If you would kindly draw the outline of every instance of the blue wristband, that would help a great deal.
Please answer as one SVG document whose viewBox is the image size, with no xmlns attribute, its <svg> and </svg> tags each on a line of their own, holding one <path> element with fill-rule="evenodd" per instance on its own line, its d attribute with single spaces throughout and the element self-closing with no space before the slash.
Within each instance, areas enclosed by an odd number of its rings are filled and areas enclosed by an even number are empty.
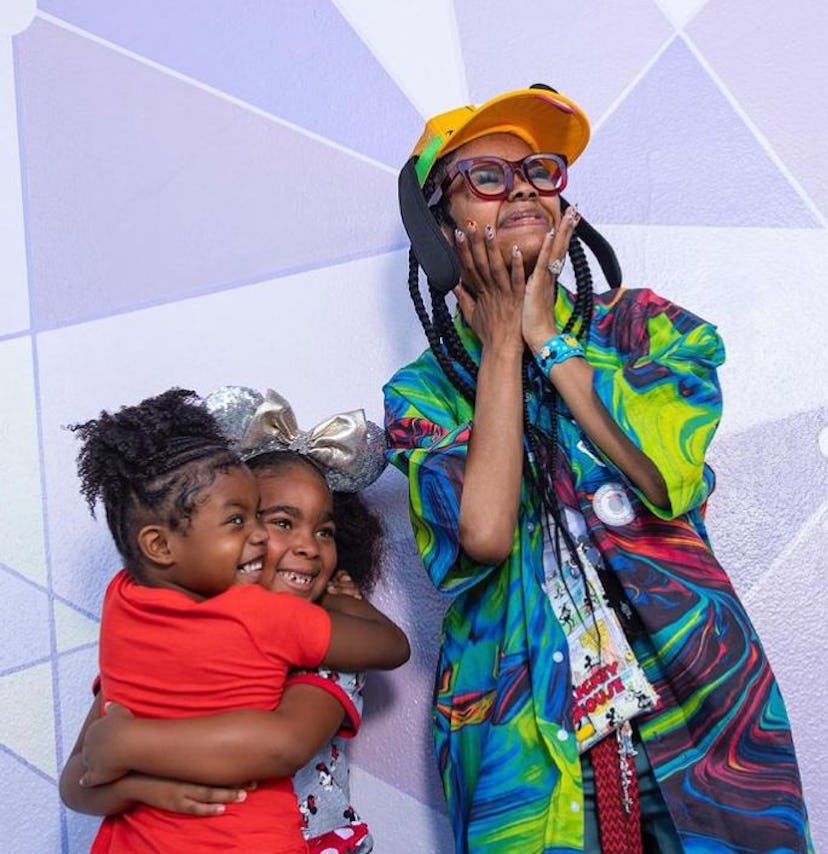
<svg viewBox="0 0 828 854">
<path fill-rule="evenodd" d="M 554 366 L 574 357 L 585 358 L 585 351 L 576 337 L 570 334 L 559 334 L 549 339 L 535 356 L 536 361 L 544 375 L 548 377 L 551 370 Z"/>
</svg>

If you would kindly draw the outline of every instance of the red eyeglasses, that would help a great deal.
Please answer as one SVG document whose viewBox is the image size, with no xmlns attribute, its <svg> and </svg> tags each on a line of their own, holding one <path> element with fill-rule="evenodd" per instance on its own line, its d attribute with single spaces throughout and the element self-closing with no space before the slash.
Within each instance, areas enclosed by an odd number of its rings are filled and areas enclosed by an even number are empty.
<svg viewBox="0 0 828 854">
<path fill-rule="evenodd" d="M 505 199 L 512 192 L 516 172 L 542 196 L 558 195 L 567 185 L 567 161 L 562 155 L 548 153 L 535 153 L 515 162 L 494 156 L 482 156 L 457 161 L 450 169 L 427 203 L 429 207 L 436 205 L 445 195 L 458 175 L 462 175 L 469 189 L 478 197 L 485 200 Z"/>
</svg>

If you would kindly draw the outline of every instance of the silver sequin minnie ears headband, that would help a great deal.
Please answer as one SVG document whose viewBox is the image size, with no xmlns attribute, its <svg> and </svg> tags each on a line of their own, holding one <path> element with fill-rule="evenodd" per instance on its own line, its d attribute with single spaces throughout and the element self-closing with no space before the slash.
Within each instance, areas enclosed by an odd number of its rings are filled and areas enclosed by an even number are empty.
<svg viewBox="0 0 828 854">
<path fill-rule="evenodd" d="M 341 413 L 324 420 L 308 431 L 299 430 L 291 405 L 277 392 L 270 390 L 264 395 L 252 389 L 238 386 L 224 386 L 205 397 L 205 404 L 234 448 L 247 460 L 271 451 L 290 450 L 311 458 L 322 470 L 332 491 L 357 492 L 374 482 L 386 467 L 384 428 L 367 420 L 363 410 Z"/>
</svg>

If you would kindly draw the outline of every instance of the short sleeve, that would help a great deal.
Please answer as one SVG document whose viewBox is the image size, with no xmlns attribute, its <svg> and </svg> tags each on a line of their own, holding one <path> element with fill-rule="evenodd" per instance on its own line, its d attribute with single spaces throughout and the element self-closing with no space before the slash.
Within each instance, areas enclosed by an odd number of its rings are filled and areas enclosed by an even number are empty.
<svg viewBox="0 0 828 854">
<path fill-rule="evenodd" d="M 362 689 L 364 684 L 364 674 L 318 668 L 317 670 L 295 670 L 290 673 L 287 680 L 286 688 L 292 685 L 311 685 L 327 692 L 342 705 L 345 715 L 342 726 L 336 735 L 345 738 L 352 738 L 358 733 L 361 724 L 363 701 Z"/>
<path fill-rule="evenodd" d="M 598 348 L 588 350 L 589 359 L 594 368 L 594 389 L 614 419 L 638 448 L 655 464 L 665 481 L 671 506 L 667 511 L 654 506 L 641 496 L 652 512 L 662 518 L 673 518 L 700 506 L 708 496 L 713 480 L 705 465 L 706 452 L 721 418 L 722 399 L 716 369 L 724 362 L 724 345 L 715 327 L 648 290 L 627 292 L 627 298 L 613 308 L 611 328 L 599 329 Z M 600 343 L 610 338 L 614 346 L 601 350 Z"/>
<path fill-rule="evenodd" d="M 287 662 L 290 667 L 317 668 L 329 650 L 331 635 L 331 621 L 327 612 L 319 606 L 287 593 L 274 593 L 256 585 L 233 588 L 239 592 L 236 597 L 239 619 L 247 628 L 251 637 L 265 655 Z"/>
<path fill-rule="evenodd" d="M 397 373 L 384 388 L 386 427 L 389 443 L 388 458 L 390 463 L 408 476 L 409 510 L 415 539 L 424 564 L 433 584 L 442 592 L 454 595 L 470 587 L 491 571 L 492 567 L 473 563 L 459 549 L 459 518 L 464 472 L 472 426 L 470 406 L 456 393 L 440 384 L 428 362 L 423 360 Z"/>
</svg>

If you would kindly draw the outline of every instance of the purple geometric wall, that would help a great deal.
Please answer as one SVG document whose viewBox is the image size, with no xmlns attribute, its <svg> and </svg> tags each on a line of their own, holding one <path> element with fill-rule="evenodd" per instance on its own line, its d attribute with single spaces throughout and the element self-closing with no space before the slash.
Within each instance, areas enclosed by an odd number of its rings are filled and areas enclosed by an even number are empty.
<svg viewBox="0 0 828 854">
<path fill-rule="evenodd" d="M 567 196 L 612 240 L 630 286 L 649 286 L 719 325 L 729 352 L 724 370 L 725 416 L 710 456 L 719 480 L 708 510 L 711 538 L 752 615 L 779 678 L 793 722 L 817 851 L 828 844 L 828 754 L 815 711 L 815 686 L 825 685 L 828 523 L 828 350 L 824 345 L 828 310 L 828 212 L 827 9 L 805 0 L 740 4 L 714 0 L 597 0 L 588 4 L 446 0 L 396 4 L 370 0 L 162 0 L 4 0 L 0 13 L 0 457 L 0 818 L 4 848 L 17 854 L 86 851 L 98 821 L 66 812 L 57 796 L 57 777 L 90 702 L 102 590 L 118 563 L 105 528 L 87 515 L 74 472 L 75 440 L 61 426 L 177 384 L 205 392 L 224 383 L 276 388 L 291 401 L 302 425 L 357 406 L 381 422 L 383 380 L 425 345 L 405 288 L 407 245 L 396 208 L 396 175 L 429 114 L 531 83 L 548 82 L 580 103 L 593 120 L 592 143 L 572 172 Z M 369 493 L 388 523 L 388 548 L 377 603 L 408 629 L 413 660 L 398 672 L 369 679 L 365 726 L 352 751 L 354 800 L 373 828 L 379 852 L 397 852 L 403 816 L 409 854 L 442 854 L 451 848 L 427 730 L 440 615 L 446 603 L 426 584 L 410 537 L 403 477 L 389 470 Z"/>
</svg>

